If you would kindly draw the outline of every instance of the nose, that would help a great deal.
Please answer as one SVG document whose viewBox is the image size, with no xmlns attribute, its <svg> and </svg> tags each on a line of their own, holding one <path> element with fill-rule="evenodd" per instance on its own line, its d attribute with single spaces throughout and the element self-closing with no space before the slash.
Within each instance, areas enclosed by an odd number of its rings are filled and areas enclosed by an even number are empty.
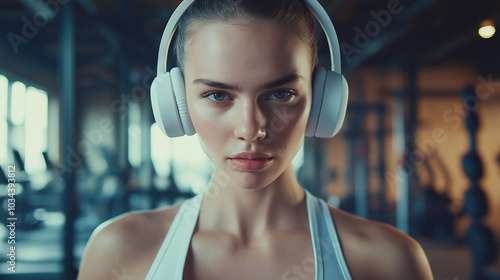
<svg viewBox="0 0 500 280">
<path fill-rule="evenodd" d="M 249 142 L 263 140 L 266 136 L 266 118 L 264 113 L 262 109 L 256 102 L 250 102 L 242 101 L 240 105 L 235 108 L 236 115 L 235 117 L 236 123 L 235 132 L 235 137 L 240 140 L 243 140 Z"/>
</svg>

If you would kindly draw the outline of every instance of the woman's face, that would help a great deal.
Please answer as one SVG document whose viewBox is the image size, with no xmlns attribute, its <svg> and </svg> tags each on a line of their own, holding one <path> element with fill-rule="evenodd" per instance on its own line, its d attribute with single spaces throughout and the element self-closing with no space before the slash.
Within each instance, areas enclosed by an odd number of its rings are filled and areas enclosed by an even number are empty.
<svg viewBox="0 0 500 280">
<path fill-rule="evenodd" d="M 230 181 L 243 188 L 256 189 L 269 185 L 282 175 L 286 169 L 291 170 L 291 161 L 301 147 L 308 118 L 312 99 L 310 53 L 308 48 L 289 26 L 265 20 L 253 20 L 243 24 L 213 23 L 203 22 L 195 27 L 186 43 L 185 52 L 184 73 L 188 110 L 202 147 L 217 169 L 229 175 Z"/>
</svg>

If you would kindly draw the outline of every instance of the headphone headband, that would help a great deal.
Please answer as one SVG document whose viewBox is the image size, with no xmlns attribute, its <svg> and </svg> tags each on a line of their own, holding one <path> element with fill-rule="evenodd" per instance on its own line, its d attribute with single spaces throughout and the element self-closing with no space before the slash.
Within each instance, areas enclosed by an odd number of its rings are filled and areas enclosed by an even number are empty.
<svg viewBox="0 0 500 280">
<path fill-rule="evenodd" d="M 330 53 L 330 58 L 331 70 L 340 74 L 341 74 L 341 66 L 340 51 L 336 31 L 327 13 L 317 0 L 303 0 L 313 12 L 321 27 L 326 35 L 326 37 Z M 175 32 L 179 21 L 181 17 L 189 7 L 195 0 L 183 0 L 172 14 L 165 28 L 162 36 L 158 55 L 157 72 L 157 77 L 167 72 L 167 55 Z M 332 45 L 331 41 L 336 42 Z"/>
</svg>

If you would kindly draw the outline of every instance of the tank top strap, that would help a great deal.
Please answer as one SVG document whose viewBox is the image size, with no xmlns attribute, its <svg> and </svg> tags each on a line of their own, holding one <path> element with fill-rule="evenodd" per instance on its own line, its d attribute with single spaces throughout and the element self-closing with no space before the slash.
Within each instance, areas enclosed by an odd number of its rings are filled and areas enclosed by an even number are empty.
<svg viewBox="0 0 500 280">
<path fill-rule="evenodd" d="M 331 279 L 342 280 L 350 280 L 352 279 L 348 270 L 346 262 L 344 257 L 342 251 L 338 237 L 328 206 L 325 201 L 312 195 L 308 190 L 304 189 L 306 194 L 306 198 L 311 235 L 315 258 L 316 280 L 327 280 Z"/>
<path fill-rule="evenodd" d="M 203 198 L 203 191 L 201 193 L 191 198 L 184 201 L 178 211 L 153 263 L 146 277 L 146 280 L 163 280 L 167 279 L 182 280 L 183 272 L 186 258 L 190 243 L 198 218 Z"/>
<path fill-rule="evenodd" d="M 183 202 L 174 219 L 162 245 L 146 277 L 146 280 L 156 280 L 165 279 L 182 280 L 183 272 L 186 258 L 193 232 L 197 222 L 200 210 L 202 206 L 203 192 Z M 325 201 L 314 196 L 305 189 L 309 223 L 315 259 L 316 280 L 327 280 L 331 279 L 346 280 L 352 280 L 341 249 L 340 244 L 330 212 Z"/>
</svg>

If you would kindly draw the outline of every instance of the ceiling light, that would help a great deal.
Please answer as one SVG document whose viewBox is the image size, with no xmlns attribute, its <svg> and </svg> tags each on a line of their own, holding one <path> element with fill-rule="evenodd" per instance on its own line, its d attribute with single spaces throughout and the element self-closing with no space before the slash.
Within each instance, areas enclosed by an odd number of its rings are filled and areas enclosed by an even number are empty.
<svg viewBox="0 0 500 280">
<path fill-rule="evenodd" d="M 478 32 L 481 37 L 487 39 L 487 38 L 491 38 L 495 33 L 496 29 L 495 31 L 494 23 L 490 20 L 484 20 L 481 24 L 479 29 Z"/>
</svg>

